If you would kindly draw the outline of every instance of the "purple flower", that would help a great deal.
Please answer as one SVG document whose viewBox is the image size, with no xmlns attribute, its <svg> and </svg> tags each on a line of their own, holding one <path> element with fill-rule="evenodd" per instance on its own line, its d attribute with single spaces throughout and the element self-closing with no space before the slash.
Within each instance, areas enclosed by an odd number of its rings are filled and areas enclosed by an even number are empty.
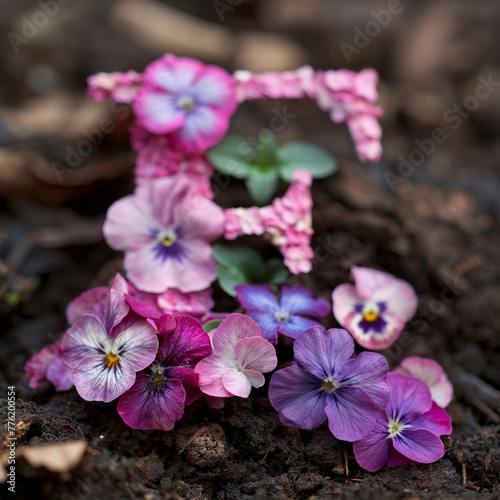
<svg viewBox="0 0 500 500">
<path fill-rule="evenodd" d="M 202 395 L 198 385 L 198 378 L 193 369 L 198 361 L 211 353 L 210 339 L 196 319 L 186 315 L 178 315 L 174 318 L 169 315 L 165 315 L 155 321 L 160 336 L 159 349 L 156 358 L 150 366 L 138 374 L 134 385 L 120 398 L 117 409 L 124 422 L 132 428 L 141 429 L 154 429 L 171 430 L 184 413 L 184 406 L 192 402 Z"/>
<path fill-rule="evenodd" d="M 110 402 L 122 394 L 134 384 L 137 372 L 149 365 L 154 360 L 158 347 L 158 341 L 155 330 L 146 320 L 131 312 L 124 320 L 117 322 L 116 316 L 103 314 L 100 318 L 94 314 L 83 314 L 63 336 L 62 345 L 64 363 L 71 369 L 71 378 L 78 392 L 84 400 Z"/>
<path fill-rule="evenodd" d="M 330 430 L 336 438 L 347 441 L 355 441 L 364 437 L 375 425 L 377 413 L 386 408 L 390 395 L 390 390 L 387 380 L 388 365 L 386 359 L 377 353 L 363 352 L 356 357 L 354 353 L 354 340 L 345 330 L 333 329 L 326 331 L 320 327 L 316 326 L 308 329 L 299 336 L 294 344 L 294 363 L 290 367 L 279 370 L 272 376 L 269 389 L 269 397 L 272 405 L 279 413 L 281 421 L 285 424 L 304 429 L 311 429 L 319 426 L 328 419 Z"/>
<path fill-rule="evenodd" d="M 415 313 L 418 306 L 418 301 L 415 291 L 410 284 L 387 273 L 373 269 L 353 266 L 351 272 L 355 281 L 354 285 L 348 283 L 337 286 L 332 293 L 333 307 L 333 313 L 340 325 L 347 329 L 359 344 L 365 348 L 378 350 L 387 348 L 397 339 L 405 324 Z"/>
<path fill-rule="evenodd" d="M 139 124 L 147 130 L 156 134 L 170 133 L 173 140 L 177 143 L 178 147 L 190 152 L 204 150 L 218 143 L 226 134 L 231 116 L 237 107 L 234 81 L 230 75 L 220 67 L 203 65 L 200 61 L 189 58 L 178 58 L 170 53 L 146 67 L 143 76 L 144 87 L 135 98 L 134 108 Z"/>
<path fill-rule="evenodd" d="M 392 392 L 390 400 L 386 409 L 378 414 L 375 426 L 362 440 L 353 443 L 354 454 L 359 465 L 369 471 L 379 470 L 386 463 L 390 467 L 404 464 L 411 460 L 422 463 L 432 463 L 442 457 L 445 451 L 443 444 L 439 436 L 450 434 L 452 430 L 450 417 L 444 410 L 432 402 L 431 394 L 426 384 L 419 379 L 392 372 L 388 374 L 388 379 Z"/>
<path fill-rule="evenodd" d="M 274 344 L 278 343 L 278 333 L 282 334 L 295 339 L 305 330 L 312 326 L 320 325 L 320 323 L 311 318 L 321 318 L 327 315 L 330 309 L 329 303 L 324 298 L 314 299 L 311 291 L 304 287 L 300 286 L 280 285 L 280 300 L 274 296 L 268 284 L 260 284 L 256 285 L 239 285 L 235 287 L 237 293 L 236 297 L 248 316 L 258 324 L 262 332 L 262 336 Z"/>
<path fill-rule="evenodd" d="M 229 397 L 236 396 L 247 398 L 250 394 L 252 387 L 262 387 L 266 381 L 262 374 L 272 371 L 276 367 L 277 361 L 275 349 L 270 342 L 262 337 L 259 327 L 251 318 L 240 314 L 231 314 L 228 318 L 224 319 L 218 327 L 210 332 L 213 346 L 213 351 L 211 355 L 203 359 L 197 364 L 195 371 L 199 376 L 200 389 L 207 395 L 215 397 Z"/>
</svg>

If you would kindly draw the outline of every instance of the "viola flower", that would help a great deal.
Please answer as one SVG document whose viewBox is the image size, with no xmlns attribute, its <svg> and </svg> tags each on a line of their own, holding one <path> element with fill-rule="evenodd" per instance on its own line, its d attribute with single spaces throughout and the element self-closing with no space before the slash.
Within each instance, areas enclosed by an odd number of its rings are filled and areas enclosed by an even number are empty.
<svg viewBox="0 0 500 500">
<path fill-rule="evenodd" d="M 335 288 L 332 295 L 333 305 L 333 313 L 337 321 L 352 334 L 356 341 L 365 348 L 378 350 L 387 348 L 396 341 L 405 324 L 416 312 L 418 305 L 418 299 L 414 290 L 410 284 L 387 273 L 373 269 L 353 266 L 351 271 L 355 284 L 341 284 Z"/>
<path fill-rule="evenodd" d="M 453 397 L 453 387 L 440 364 L 431 359 L 415 356 L 405 358 L 395 370 L 397 372 L 420 379 L 427 384 L 431 393 L 432 400 L 441 408 L 447 407 L 450 403 Z"/>
<path fill-rule="evenodd" d="M 337 439 L 348 441 L 355 441 L 364 437 L 375 425 L 377 413 L 385 409 L 390 397 L 390 389 L 387 380 L 388 365 L 386 359 L 378 353 L 363 352 L 356 357 L 354 351 L 354 340 L 345 330 L 333 329 L 326 331 L 322 327 L 314 326 L 302 333 L 294 343 L 294 363 L 290 367 L 279 370 L 272 376 L 269 389 L 269 398 L 272 405 L 279 413 L 280 420 L 287 425 L 305 429 L 313 429 L 328 420 L 330 430 Z"/>
<path fill-rule="evenodd" d="M 356 459 L 360 466 L 371 472 L 379 470 L 386 463 L 390 467 L 404 464 L 411 460 L 422 463 L 431 463 L 436 461 L 444 455 L 444 446 L 439 436 L 451 434 L 452 430 L 450 418 L 446 412 L 433 403 L 430 392 L 425 383 L 418 379 L 397 373 L 388 373 L 388 381 L 392 391 L 390 400 L 386 410 L 378 414 L 376 424 L 368 434 L 362 439 L 353 443 L 353 448 Z"/>
<path fill-rule="evenodd" d="M 167 177 L 138 187 L 135 193 L 118 200 L 109 208 L 103 229 L 106 240 L 113 249 L 125 251 L 124 265 L 128 278 L 136 288 L 146 292 L 162 293 L 174 287 L 184 293 L 200 291 L 209 287 L 216 277 L 216 264 L 212 256 L 211 242 L 223 233 L 224 217 L 223 209 L 204 197 L 193 194 L 189 180 L 186 176 L 179 174 L 172 177 Z"/>
<path fill-rule="evenodd" d="M 64 391 L 70 389 L 73 384 L 70 378 L 70 371 L 63 362 L 61 345 L 62 337 L 54 343 L 41 349 L 38 353 L 34 354 L 25 364 L 25 374 L 28 379 L 28 385 L 32 388 L 38 388 L 43 386 L 50 382 L 53 384 L 58 391 Z"/>
<path fill-rule="evenodd" d="M 208 66 L 195 59 L 177 57 L 171 54 L 166 55 L 146 67 L 143 76 L 144 87 L 139 92 L 134 101 L 134 109 L 140 125 L 150 132 L 157 134 L 171 133 L 172 139 L 179 148 L 189 152 L 205 150 L 219 142 L 228 130 L 230 118 L 236 108 L 236 96 L 233 79 L 225 70 L 216 66 Z"/>
<path fill-rule="evenodd" d="M 199 362 L 196 366 L 195 371 L 199 376 L 200 389 L 207 395 L 217 397 L 229 397 L 236 396 L 244 398 L 248 398 L 252 387 L 260 387 L 264 385 L 265 381 L 263 374 L 273 370 L 277 364 L 275 349 L 267 340 L 262 337 L 259 327 L 253 320 L 246 316 L 239 314 L 231 314 L 228 318 L 222 321 L 218 327 L 210 332 L 213 348 L 212 354 Z"/>
<path fill-rule="evenodd" d="M 137 375 L 135 383 L 119 400 L 117 408 L 118 412 L 126 424 L 135 429 L 159 429 L 167 431 L 172 429 L 176 421 L 180 419 L 184 412 L 184 406 L 191 403 L 202 395 L 198 387 L 198 379 L 193 369 L 198 361 L 211 353 L 210 339 L 196 319 L 185 315 L 177 315 L 175 318 L 169 315 L 164 315 L 155 321 L 160 339 L 158 353 L 153 363 Z"/>
<path fill-rule="evenodd" d="M 85 400 L 109 402 L 121 395 L 134 384 L 137 372 L 149 365 L 154 360 L 158 347 L 158 341 L 155 330 L 144 318 L 138 319 L 132 314 L 113 327 L 114 322 L 113 318 L 101 318 L 93 314 L 84 314 L 71 326 L 63 337 L 62 344 L 63 358 L 64 362 L 71 370 L 71 378 L 80 396 Z"/>
<path fill-rule="evenodd" d="M 326 316 L 330 309 L 329 302 L 322 298 L 314 299 L 311 291 L 303 286 L 293 286 L 284 284 L 279 287 L 280 295 L 279 299 L 272 293 L 269 284 L 258 284 L 254 285 L 239 285 L 235 287 L 236 298 L 247 314 L 251 318 L 258 324 L 262 332 L 262 336 L 274 344 L 278 343 L 278 333 L 295 339 L 305 330 L 312 326 L 321 325 L 315 320 Z"/>
</svg>

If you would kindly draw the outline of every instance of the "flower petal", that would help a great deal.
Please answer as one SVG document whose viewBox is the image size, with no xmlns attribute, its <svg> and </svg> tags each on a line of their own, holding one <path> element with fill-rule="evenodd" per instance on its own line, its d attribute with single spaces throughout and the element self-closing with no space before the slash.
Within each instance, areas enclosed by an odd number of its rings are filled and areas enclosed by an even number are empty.
<svg viewBox="0 0 500 500">
<path fill-rule="evenodd" d="M 411 422 L 411 427 L 414 429 L 426 429 L 438 436 L 449 435 L 452 433 L 452 426 L 451 419 L 447 412 L 434 403 L 429 411 L 418 417 Z"/>
<path fill-rule="evenodd" d="M 148 391 L 149 374 L 142 373 L 137 375 L 137 379 L 135 383 L 128 391 L 123 394 L 118 403 L 117 410 L 120 415 L 126 424 L 132 428 L 145 430 L 152 429 L 160 429 L 166 431 L 173 429 L 175 422 L 182 418 L 184 411 L 184 406 L 186 394 L 181 381 L 174 378 L 168 381 L 161 391 Z"/>
<path fill-rule="evenodd" d="M 395 371 L 418 378 L 426 383 L 430 390 L 433 401 L 444 409 L 451 401 L 453 396 L 453 387 L 440 364 L 431 359 L 412 356 L 404 359 Z"/>
<path fill-rule="evenodd" d="M 358 295 L 354 286 L 349 283 L 345 283 L 338 286 L 334 289 L 332 294 L 333 312 L 335 318 L 341 326 L 346 327 L 346 321 L 349 315 L 355 311 L 355 306 L 363 302 L 363 299 Z"/>
<path fill-rule="evenodd" d="M 291 338 L 296 339 L 300 335 L 306 330 L 311 327 L 319 326 L 320 328 L 324 329 L 323 325 L 317 321 L 304 317 L 296 315 L 291 315 L 288 322 L 278 323 L 278 332 L 282 334 Z"/>
<path fill-rule="evenodd" d="M 331 397 L 328 397 L 325 409 L 329 424 L 329 428 L 332 433 L 337 439 L 351 442 L 361 439 L 369 433 L 375 425 L 377 414 L 376 406 L 369 396 L 361 389 L 357 387 L 343 387 L 336 390 Z"/>
<path fill-rule="evenodd" d="M 173 379 L 180 380 L 186 392 L 185 405 L 189 405 L 190 404 L 201 397 L 202 393 L 199 387 L 199 380 L 198 376 L 193 369 L 189 368 L 181 367 L 168 368 L 168 378 Z"/>
<path fill-rule="evenodd" d="M 338 380 L 343 387 L 359 387 L 370 397 L 377 407 L 377 411 L 383 410 L 387 407 L 391 394 L 391 389 L 387 381 L 388 365 L 387 360 L 380 354 L 368 352 L 361 352 L 357 357 L 348 361 L 338 374 Z"/>
<path fill-rule="evenodd" d="M 277 299 L 271 291 L 269 285 L 265 284 L 255 284 L 253 285 L 237 285 L 235 288 L 236 294 L 236 298 L 245 311 L 254 310 L 254 309 L 273 313 L 279 310 L 279 304 Z"/>
<path fill-rule="evenodd" d="M 167 331 L 159 329 L 160 343 L 158 357 L 165 365 L 172 366 L 189 366 L 193 365 L 201 359 L 210 355 L 212 351 L 210 339 L 198 320 L 187 315 L 177 315 L 175 318 L 176 325 L 174 330 L 170 330 L 170 322 L 169 320 Z"/>
<path fill-rule="evenodd" d="M 70 389 L 73 385 L 71 378 L 71 372 L 64 362 L 61 353 L 57 353 L 50 361 L 47 366 L 46 375 L 47 380 L 51 382 L 55 387 L 59 391 L 65 391 Z"/>
<path fill-rule="evenodd" d="M 39 388 L 46 384 L 48 380 L 46 376 L 48 366 L 51 360 L 59 353 L 60 349 L 56 343 L 46 346 L 29 358 L 25 365 L 24 371 L 28 381 L 29 388 Z"/>
<path fill-rule="evenodd" d="M 231 361 L 235 359 L 235 349 L 238 342 L 245 338 L 251 338 L 253 337 L 262 338 L 260 330 L 257 324 L 250 318 L 241 314 L 236 313 L 223 320 L 217 328 L 213 330 L 212 338 L 214 351 L 217 354 L 225 357 Z"/>
<path fill-rule="evenodd" d="M 308 371 L 313 374 L 322 381 L 327 378 L 339 373 L 345 363 L 354 356 L 354 342 L 349 334 L 345 330 L 339 329 L 331 329 L 327 331 L 322 327 L 315 326 L 308 329 L 299 336 L 294 344 L 294 351 L 295 361 Z"/>
<path fill-rule="evenodd" d="M 380 323 L 380 332 L 376 328 L 365 330 L 363 320 L 363 314 L 357 312 L 353 312 L 345 319 L 344 326 L 354 338 L 358 344 L 368 349 L 377 350 L 386 349 L 396 341 L 404 327 L 404 322 L 397 316 L 389 312 L 385 312 L 381 316 L 383 323 Z"/>
<path fill-rule="evenodd" d="M 86 357 L 76 367 L 72 369 L 71 376 L 78 393 L 82 398 L 88 401 L 98 401 L 109 402 L 115 399 L 131 387 L 135 383 L 136 373 L 132 365 L 126 359 L 120 359 L 119 365 L 115 368 L 108 369 L 105 365 L 103 355 Z"/>
<path fill-rule="evenodd" d="M 272 405 L 280 414 L 280 418 L 285 424 L 285 420 L 292 422 L 298 427 L 304 429 L 312 429 L 322 424 L 327 418 L 325 411 L 325 402 L 326 396 L 324 392 L 320 390 L 320 382 L 316 377 L 305 371 L 299 366 L 295 364 L 289 367 L 279 370 L 272 375 L 269 387 L 269 398 Z"/>
<path fill-rule="evenodd" d="M 371 472 L 377 471 L 382 468 L 388 459 L 389 451 L 392 446 L 391 440 L 387 439 L 388 433 L 388 424 L 385 418 L 384 412 L 379 412 L 377 416 L 375 424 L 371 431 L 362 439 L 353 443 L 353 449 L 356 460 L 361 467 Z"/>
<path fill-rule="evenodd" d="M 124 331 L 120 331 L 113 342 L 113 346 L 120 358 L 120 364 L 122 360 L 127 360 L 136 372 L 140 371 L 150 365 L 155 359 L 158 349 L 158 339 L 154 327 L 142 318 L 129 326 Z"/>
<path fill-rule="evenodd" d="M 393 438 L 393 447 L 404 456 L 419 463 L 433 463 L 443 456 L 445 452 L 443 443 L 440 438 L 431 432 L 425 429 L 404 429 L 401 434 Z"/>
<path fill-rule="evenodd" d="M 282 285 L 280 288 L 281 293 L 280 304 L 282 310 L 294 315 L 303 315 L 317 318 L 321 318 L 327 315 L 330 310 L 330 304 L 325 299 L 321 298 L 315 299 L 311 291 L 307 287 L 298 286 Z"/>
<path fill-rule="evenodd" d="M 377 289 L 373 294 L 371 298 L 374 302 L 386 302 L 388 310 L 400 317 L 405 323 L 413 317 L 418 307 L 418 298 L 413 287 L 407 282 L 400 279 L 394 278 L 391 282 Z"/>
<path fill-rule="evenodd" d="M 277 365 L 276 351 L 272 344 L 261 336 L 245 338 L 237 342 L 234 351 L 234 361 L 245 370 L 251 370 L 263 373 L 271 372 Z"/>
<path fill-rule="evenodd" d="M 169 95 L 161 91 L 153 91 L 147 88 L 143 88 L 137 95 L 134 101 L 133 108 L 138 120 L 139 125 L 148 131 L 157 134 L 166 134 L 174 131 L 185 125 L 187 118 L 187 111 L 177 105 L 178 97 Z"/>
<path fill-rule="evenodd" d="M 260 329 L 262 337 L 266 339 L 270 342 L 274 344 L 278 344 L 278 330 L 279 324 L 275 317 L 273 312 L 263 311 L 255 309 L 248 310 L 246 315 L 256 322 Z"/>
<path fill-rule="evenodd" d="M 222 378 L 227 369 L 231 367 L 231 364 L 225 357 L 213 354 L 199 361 L 194 370 L 199 377 L 199 385 L 202 392 L 210 396 L 221 397 L 231 397 L 234 395 L 226 390 L 222 382 Z"/>
<path fill-rule="evenodd" d="M 389 451 L 387 461 L 387 465 L 390 467 L 394 467 L 404 465 L 408 463 L 409 459 L 400 453 L 391 445 L 389 449 Z"/>
<path fill-rule="evenodd" d="M 380 288 L 394 282 L 397 278 L 390 274 L 385 272 L 370 268 L 353 266 L 351 268 L 351 273 L 354 279 L 357 294 L 365 301 L 370 301 L 374 293 Z"/>
<path fill-rule="evenodd" d="M 397 373 L 392 372 L 388 374 L 388 381 L 391 387 L 391 398 L 386 410 L 387 414 L 390 419 L 398 419 L 399 416 L 403 415 L 404 419 L 403 423 L 408 423 L 430 410 L 432 406 L 432 401 L 429 389 L 425 383 L 416 378 L 407 376 Z"/>
<path fill-rule="evenodd" d="M 231 394 L 238 397 L 247 398 L 250 394 L 252 386 L 250 382 L 245 373 L 239 371 L 232 367 L 229 367 L 225 372 L 222 378 L 222 383 L 225 389 Z M 262 379 L 264 378 L 261 374 Z"/>
<path fill-rule="evenodd" d="M 94 313 L 102 322 L 106 330 L 113 336 L 112 331 L 113 327 L 117 326 L 127 315 L 130 309 L 125 297 L 123 293 L 114 289 L 110 289 L 104 300 L 97 304 L 95 308 Z"/>
<path fill-rule="evenodd" d="M 97 304 L 104 300 L 109 294 L 109 288 L 105 286 L 96 287 L 86 291 L 81 294 L 69 303 L 66 309 L 66 317 L 69 324 L 72 324 L 84 314 L 92 314 Z"/>
<path fill-rule="evenodd" d="M 206 105 L 210 105 L 219 108 L 228 115 L 232 114 L 235 110 L 237 105 L 234 82 L 233 78 L 222 68 L 215 66 L 205 66 L 202 72 L 194 84 L 191 89 L 191 95 L 195 98 L 196 102 Z"/>
<path fill-rule="evenodd" d="M 106 349 L 110 347 L 112 342 L 102 323 L 98 317 L 94 315 L 86 314 L 80 318 L 70 327 L 62 338 L 61 345 L 64 361 L 68 367 L 73 368 L 86 358 L 90 356 L 103 355 L 105 354 Z"/>
</svg>

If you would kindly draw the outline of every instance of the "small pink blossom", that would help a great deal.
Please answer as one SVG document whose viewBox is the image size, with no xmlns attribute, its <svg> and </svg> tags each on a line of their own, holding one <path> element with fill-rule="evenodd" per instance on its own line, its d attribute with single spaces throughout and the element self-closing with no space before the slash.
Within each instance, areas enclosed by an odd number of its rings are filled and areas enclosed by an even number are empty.
<svg viewBox="0 0 500 500">
<path fill-rule="evenodd" d="M 312 183 L 312 178 L 310 173 L 306 171 L 295 171 L 292 176 L 292 183 L 283 197 L 275 199 L 270 206 L 263 207 L 237 208 L 225 210 L 225 238 L 230 239 L 235 239 L 240 236 L 252 234 L 259 235 L 263 234 L 266 239 L 279 248 L 285 260 L 285 264 L 293 274 L 308 273 L 312 267 L 311 260 L 315 257 L 310 244 L 313 233 L 311 213 L 312 207 L 312 199 L 309 187 Z"/>
<path fill-rule="evenodd" d="M 177 57 L 171 54 L 167 54 L 151 64 L 145 70 L 143 76 L 144 85 L 134 100 L 134 108 L 139 124 L 148 131 L 157 134 L 170 134 L 171 139 L 178 149 L 190 152 L 203 151 L 217 144 L 224 136 L 228 130 L 230 118 L 237 106 L 233 78 L 221 67 L 205 65 L 196 59 Z"/>
<path fill-rule="evenodd" d="M 404 359 L 395 371 L 410 376 L 415 377 L 426 383 L 430 390 L 432 399 L 439 407 L 444 408 L 449 405 L 453 397 L 453 387 L 440 364 L 431 359 L 416 356 L 412 356 Z"/>
<path fill-rule="evenodd" d="M 193 185 L 201 186 L 205 197 L 214 198 L 210 186 L 210 176 L 214 173 L 214 169 L 205 154 L 199 152 L 187 153 L 175 148 L 169 134 L 152 134 L 136 124 L 131 130 L 131 143 L 133 148 L 137 153 L 137 158 L 135 170 L 136 182 L 140 184 L 156 178 L 161 178 L 181 173 L 185 174 L 191 181 Z"/>
<path fill-rule="evenodd" d="M 134 99 L 142 86 L 142 76 L 134 71 L 129 71 L 125 73 L 116 72 L 112 73 L 100 73 L 93 75 L 88 78 L 88 88 L 87 92 L 89 96 L 95 100 L 100 101 L 107 99 L 112 99 L 118 102 L 131 103 Z"/>
<path fill-rule="evenodd" d="M 224 215 L 223 210 L 217 205 L 194 191 L 189 178 L 181 174 L 175 176 L 167 177 L 139 186 L 134 194 L 124 197 L 113 204 L 108 211 L 103 230 L 107 242 L 113 249 L 125 251 L 124 265 L 128 278 L 137 289 L 153 293 L 162 293 L 174 287 L 184 293 L 206 290 L 216 278 L 216 265 L 212 255 L 211 242 L 223 233 Z"/>
<path fill-rule="evenodd" d="M 263 374 L 272 371 L 277 365 L 275 350 L 271 343 L 262 337 L 259 326 L 249 317 L 239 314 L 232 314 L 215 329 L 210 332 L 213 347 L 212 354 L 199 362 L 196 366 L 195 371 L 198 375 L 200 388 L 206 395 L 217 397 L 229 397 L 236 396 L 244 398 L 248 397 L 252 387 L 262 387 L 265 381 Z"/>
<path fill-rule="evenodd" d="M 333 307 L 333 313 L 338 322 L 353 335 L 354 339 L 363 347 L 377 350 L 386 348 L 395 342 L 407 322 L 415 313 L 418 306 L 418 299 L 412 285 L 388 273 L 368 268 L 353 266 L 350 271 L 354 279 L 354 285 L 347 283 L 337 286 L 332 293 Z"/>
</svg>

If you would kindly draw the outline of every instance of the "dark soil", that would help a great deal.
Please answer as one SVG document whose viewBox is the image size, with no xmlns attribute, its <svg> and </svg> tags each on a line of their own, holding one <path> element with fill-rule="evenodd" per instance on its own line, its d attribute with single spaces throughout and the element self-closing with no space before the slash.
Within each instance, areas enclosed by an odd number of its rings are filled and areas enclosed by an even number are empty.
<svg viewBox="0 0 500 500">
<path fill-rule="evenodd" d="M 499 498 L 500 492 L 500 194 L 500 92 L 494 93 L 454 131 L 446 111 L 473 95 L 479 76 L 500 75 L 498 32 L 500 6 L 493 1 L 422 2 L 408 6 L 347 65 L 338 46 L 343 40 L 352 43 L 355 26 L 365 27 L 372 8 L 383 9 L 386 2 L 357 1 L 356 8 L 340 1 L 289 2 L 265 0 L 241 3 L 220 22 L 211 2 L 168 2 L 232 31 L 269 29 L 301 44 L 308 61 L 318 67 L 376 67 L 381 73 L 381 103 L 387 110 L 383 121 L 385 154 L 379 166 L 360 166 L 355 159 L 348 133 L 307 102 L 248 103 L 241 107 L 233 121 L 232 130 L 252 136 L 267 125 L 274 109 L 285 105 L 296 117 L 278 137 L 283 142 L 300 138 L 326 147 L 341 160 L 339 173 L 327 180 L 314 183 L 315 270 L 300 280 L 328 299 L 334 286 L 347 280 L 351 264 L 382 268 L 414 284 L 421 307 L 396 344 L 383 352 L 393 368 L 407 355 L 429 356 L 443 364 L 455 387 L 455 398 L 449 408 L 455 432 L 444 439 L 447 452 L 439 462 L 429 465 L 412 464 L 368 474 L 355 463 L 350 445 L 336 441 L 325 426 L 305 432 L 282 425 L 267 399 L 266 388 L 253 391 L 249 400 L 231 399 L 222 410 L 209 410 L 201 400 L 192 404 L 173 432 L 131 430 L 119 418 L 114 404 L 89 403 L 79 398 L 75 391 L 30 390 L 22 372 L 25 360 L 65 329 L 64 308 L 71 299 L 89 287 L 104 284 L 120 267 L 120 257 L 105 246 L 99 230 L 107 205 L 131 190 L 133 156 L 128 153 L 126 128 L 131 116 L 117 116 L 106 105 L 98 110 L 97 121 L 108 112 L 116 126 L 76 171 L 59 182 L 49 164 L 64 157 L 67 145 L 77 146 L 85 127 L 71 106 L 58 112 L 69 116 L 77 132 L 72 134 L 53 117 L 51 105 L 44 106 L 45 125 L 20 133 L 15 111 L 27 106 L 28 113 L 41 113 L 28 97 L 47 101 L 48 95 L 65 93 L 72 104 L 83 96 L 85 76 L 99 70 L 140 69 L 158 55 L 114 23 L 111 11 L 118 1 L 92 2 L 77 14 L 53 18 L 54 31 L 34 38 L 16 55 L 9 47 L 0 57 L 4 75 L 0 87 L 4 115 L 0 115 L 0 192 L 1 200 L 0 232 L 5 240 L 0 249 L 0 274 L 2 278 L 0 368 L 2 422 L 6 422 L 6 386 L 16 385 L 19 447 L 85 439 L 89 449 L 79 466 L 69 473 L 55 474 L 18 460 L 16 498 L 60 499 L 192 499 L 451 498 Z M 411 172 L 396 167 L 417 148 L 414 140 L 427 140 L 438 126 L 448 137 Z M 217 201 L 226 207 L 249 202 L 240 183 L 217 186 Z M 8 34 L 33 7 L 31 2 L 17 1 L 0 20 L 2 33 Z M 29 76 L 32 67 L 48 68 L 58 80 L 43 91 L 31 88 Z M 236 307 L 219 289 L 216 299 L 219 310 Z M 290 359 L 290 345 L 281 345 L 278 353 L 281 364 Z M 267 254 L 274 252 L 257 240 L 250 240 Z M 0 498 L 12 496 L 2 484 Z M 337 326 L 331 315 L 324 324 Z M 77 3 L 64 6 L 72 13 Z M 237 64 L 228 59 L 229 70 Z"/>
</svg>

